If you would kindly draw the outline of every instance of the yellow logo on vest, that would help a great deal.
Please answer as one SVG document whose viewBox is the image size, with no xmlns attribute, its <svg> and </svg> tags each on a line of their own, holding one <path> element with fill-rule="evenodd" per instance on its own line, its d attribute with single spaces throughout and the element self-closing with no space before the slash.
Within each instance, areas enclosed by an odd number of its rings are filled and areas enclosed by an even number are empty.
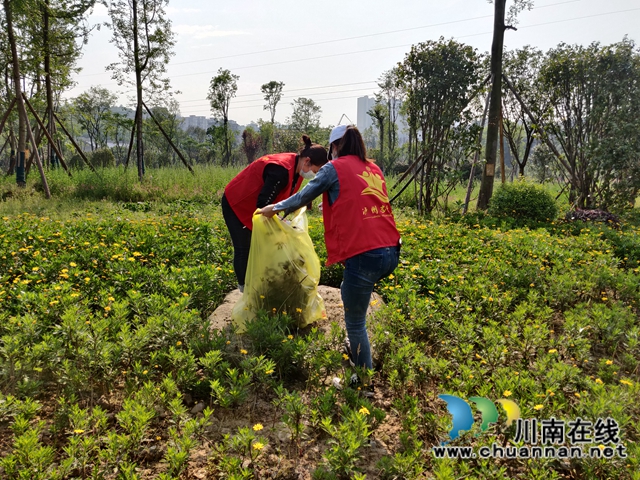
<svg viewBox="0 0 640 480">
<path fill-rule="evenodd" d="M 371 169 L 368 166 L 366 170 L 361 175 L 357 175 L 361 178 L 366 182 L 367 186 L 361 193 L 361 195 L 373 195 L 377 197 L 381 202 L 385 203 L 389 202 L 388 196 L 384 192 L 383 185 L 384 187 L 384 181 L 381 176 L 375 173 L 372 173 Z"/>
</svg>

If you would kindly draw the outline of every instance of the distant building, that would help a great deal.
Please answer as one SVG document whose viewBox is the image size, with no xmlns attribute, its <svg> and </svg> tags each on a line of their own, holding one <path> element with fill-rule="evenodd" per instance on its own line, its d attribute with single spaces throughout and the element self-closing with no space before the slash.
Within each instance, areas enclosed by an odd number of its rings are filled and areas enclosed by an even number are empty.
<svg viewBox="0 0 640 480">
<path fill-rule="evenodd" d="M 375 98 L 370 98 L 367 96 L 357 98 L 357 127 L 359 131 L 364 132 L 365 130 L 373 125 L 372 118 L 366 113 L 376 104 Z"/>
<path fill-rule="evenodd" d="M 184 117 L 181 126 L 182 130 L 186 130 L 191 127 L 197 127 L 202 129 L 206 131 L 209 125 L 209 122 L 207 118 L 203 116 L 190 115 L 189 117 Z"/>
<path fill-rule="evenodd" d="M 357 126 L 360 131 L 364 132 L 371 127 L 377 131 L 377 128 L 372 119 L 367 113 L 370 109 L 374 107 L 376 100 L 367 96 L 357 98 Z M 396 122 L 397 128 L 397 145 L 400 146 L 408 142 L 408 127 L 406 119 L 403 115 L 398 114 Z M 399 111 L 401 104 L 399 101 L 396 106 Z"/>
</svg>

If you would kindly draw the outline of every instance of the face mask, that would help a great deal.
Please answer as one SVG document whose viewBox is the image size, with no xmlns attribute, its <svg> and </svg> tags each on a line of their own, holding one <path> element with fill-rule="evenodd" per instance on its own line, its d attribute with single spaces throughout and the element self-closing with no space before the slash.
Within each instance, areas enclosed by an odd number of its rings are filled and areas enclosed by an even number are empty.
<svg viewBox="0 0 640 480">
<path fill-rule="evenodd" d="M 300 173 L 301 177 L 305 179 L 310 180 L 314 179 L 316 175 L 312 170 L 310 170 L 306 172 L 302 171 Z"/>
</svg>

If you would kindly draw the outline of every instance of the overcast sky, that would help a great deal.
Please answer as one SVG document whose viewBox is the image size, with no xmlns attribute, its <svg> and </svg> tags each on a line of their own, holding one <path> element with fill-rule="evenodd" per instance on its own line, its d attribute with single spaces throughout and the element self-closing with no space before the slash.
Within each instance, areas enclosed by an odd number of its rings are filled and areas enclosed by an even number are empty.
<svg viewBox="0 0 640 480">
<path fill-rule="evenodd" d="M 221 66 L 240 76 L 237 97 L 231 103 L 230 118 L 242 124 L 270 116 L 264 109 L 259 86 L 271 80 L 284 81 L 284 96 L 277 109 L 276 120 L 282 122 L 291 114 L 291 100 L 302 96 L 314 99 L 322 108 L 322 125 L 336 125 L 343 114 L 356 123 L 357 97 L 375 93 L 378 76 L 402 60 L 412 44 L 441 37 L 457 39 L 485 52 L 490 50 L 494 6 L 485 0 L 320 0 L 170 0 L 168 11 L 176 37 L 175 53 L 167 69 L 172 88 L 181 92 L 176 98 L 180 102 L 182 115 L 212 116 L 206 97 L 210 80 Z M 620 41 L 626 34 L 636 42 L 640 42 L 640 0 L 535 0 L 533 10 L 520 13 L 518 31 L 506 31 L 505 48 L 516 48 L 529 44 L 546 51 L 561 42 L 586 45 L 595 41 L 608 44 Z M 79 65 L 83 69 L 76 77 L 77 86 L 65 95 L 72 98 L 95 84 L 123 93 L 104 67 L 118 59 L 115 47 L 108 42 L 112 33 L 105 27 L 92 33 Z M 99 6 L 89 20 L 94 24 L 108 20 L 106 8 Z M 126 105 L 132 96 L 122 93 L 121 102 Z"/>
</svg>

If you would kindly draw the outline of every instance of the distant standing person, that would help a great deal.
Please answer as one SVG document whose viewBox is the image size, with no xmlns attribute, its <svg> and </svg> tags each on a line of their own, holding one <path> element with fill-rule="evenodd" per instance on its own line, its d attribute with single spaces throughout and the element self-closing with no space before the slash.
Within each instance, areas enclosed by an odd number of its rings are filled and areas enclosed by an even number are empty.
<svg viewBox="0 0 640 480">
<path fill-rule="evenodd" d="M 255 211 L 271 203 L 286 199 L 299 190 L 304 179 L 312 179 L 318 171 L 328 160 L 326 148 L 318 144 L 313 144 L 307 135 L 302 135 L 304 146 L 299 153 L 283 153 L 267 155 L 256 160 L 241 171 L 226 187 L 221 202 L 224 219 L 230 234 L 234 250 L 234 269 L 240 291 L 243 293 L 252 234 L 252 217 Z"/>
<path fill-rule="evenodd" d="M 318 175 L 301 191 L 288 199 L 261 209 L 261 213 L 270 218 L 281 210 L 288 214 L 323 193 L 323 213 L 327 254 L 327 265 L 339 262 L 345 264 L 341 292 L 345 313 L 345 320 L 352 362 L 361 367 L 372 368 L 370 345 L 366 327 L 366 314 L 375 283 L 391 274 L 399 263 L 400 238 L 391 208 L 383 175 L 379 167 L 366 157 L 366 149 L 361 135 L 355 126 L 340 125 L 334 128 L 330 136 L 330 149 L 333 160 L 319 170 Z"/>
</svg>

